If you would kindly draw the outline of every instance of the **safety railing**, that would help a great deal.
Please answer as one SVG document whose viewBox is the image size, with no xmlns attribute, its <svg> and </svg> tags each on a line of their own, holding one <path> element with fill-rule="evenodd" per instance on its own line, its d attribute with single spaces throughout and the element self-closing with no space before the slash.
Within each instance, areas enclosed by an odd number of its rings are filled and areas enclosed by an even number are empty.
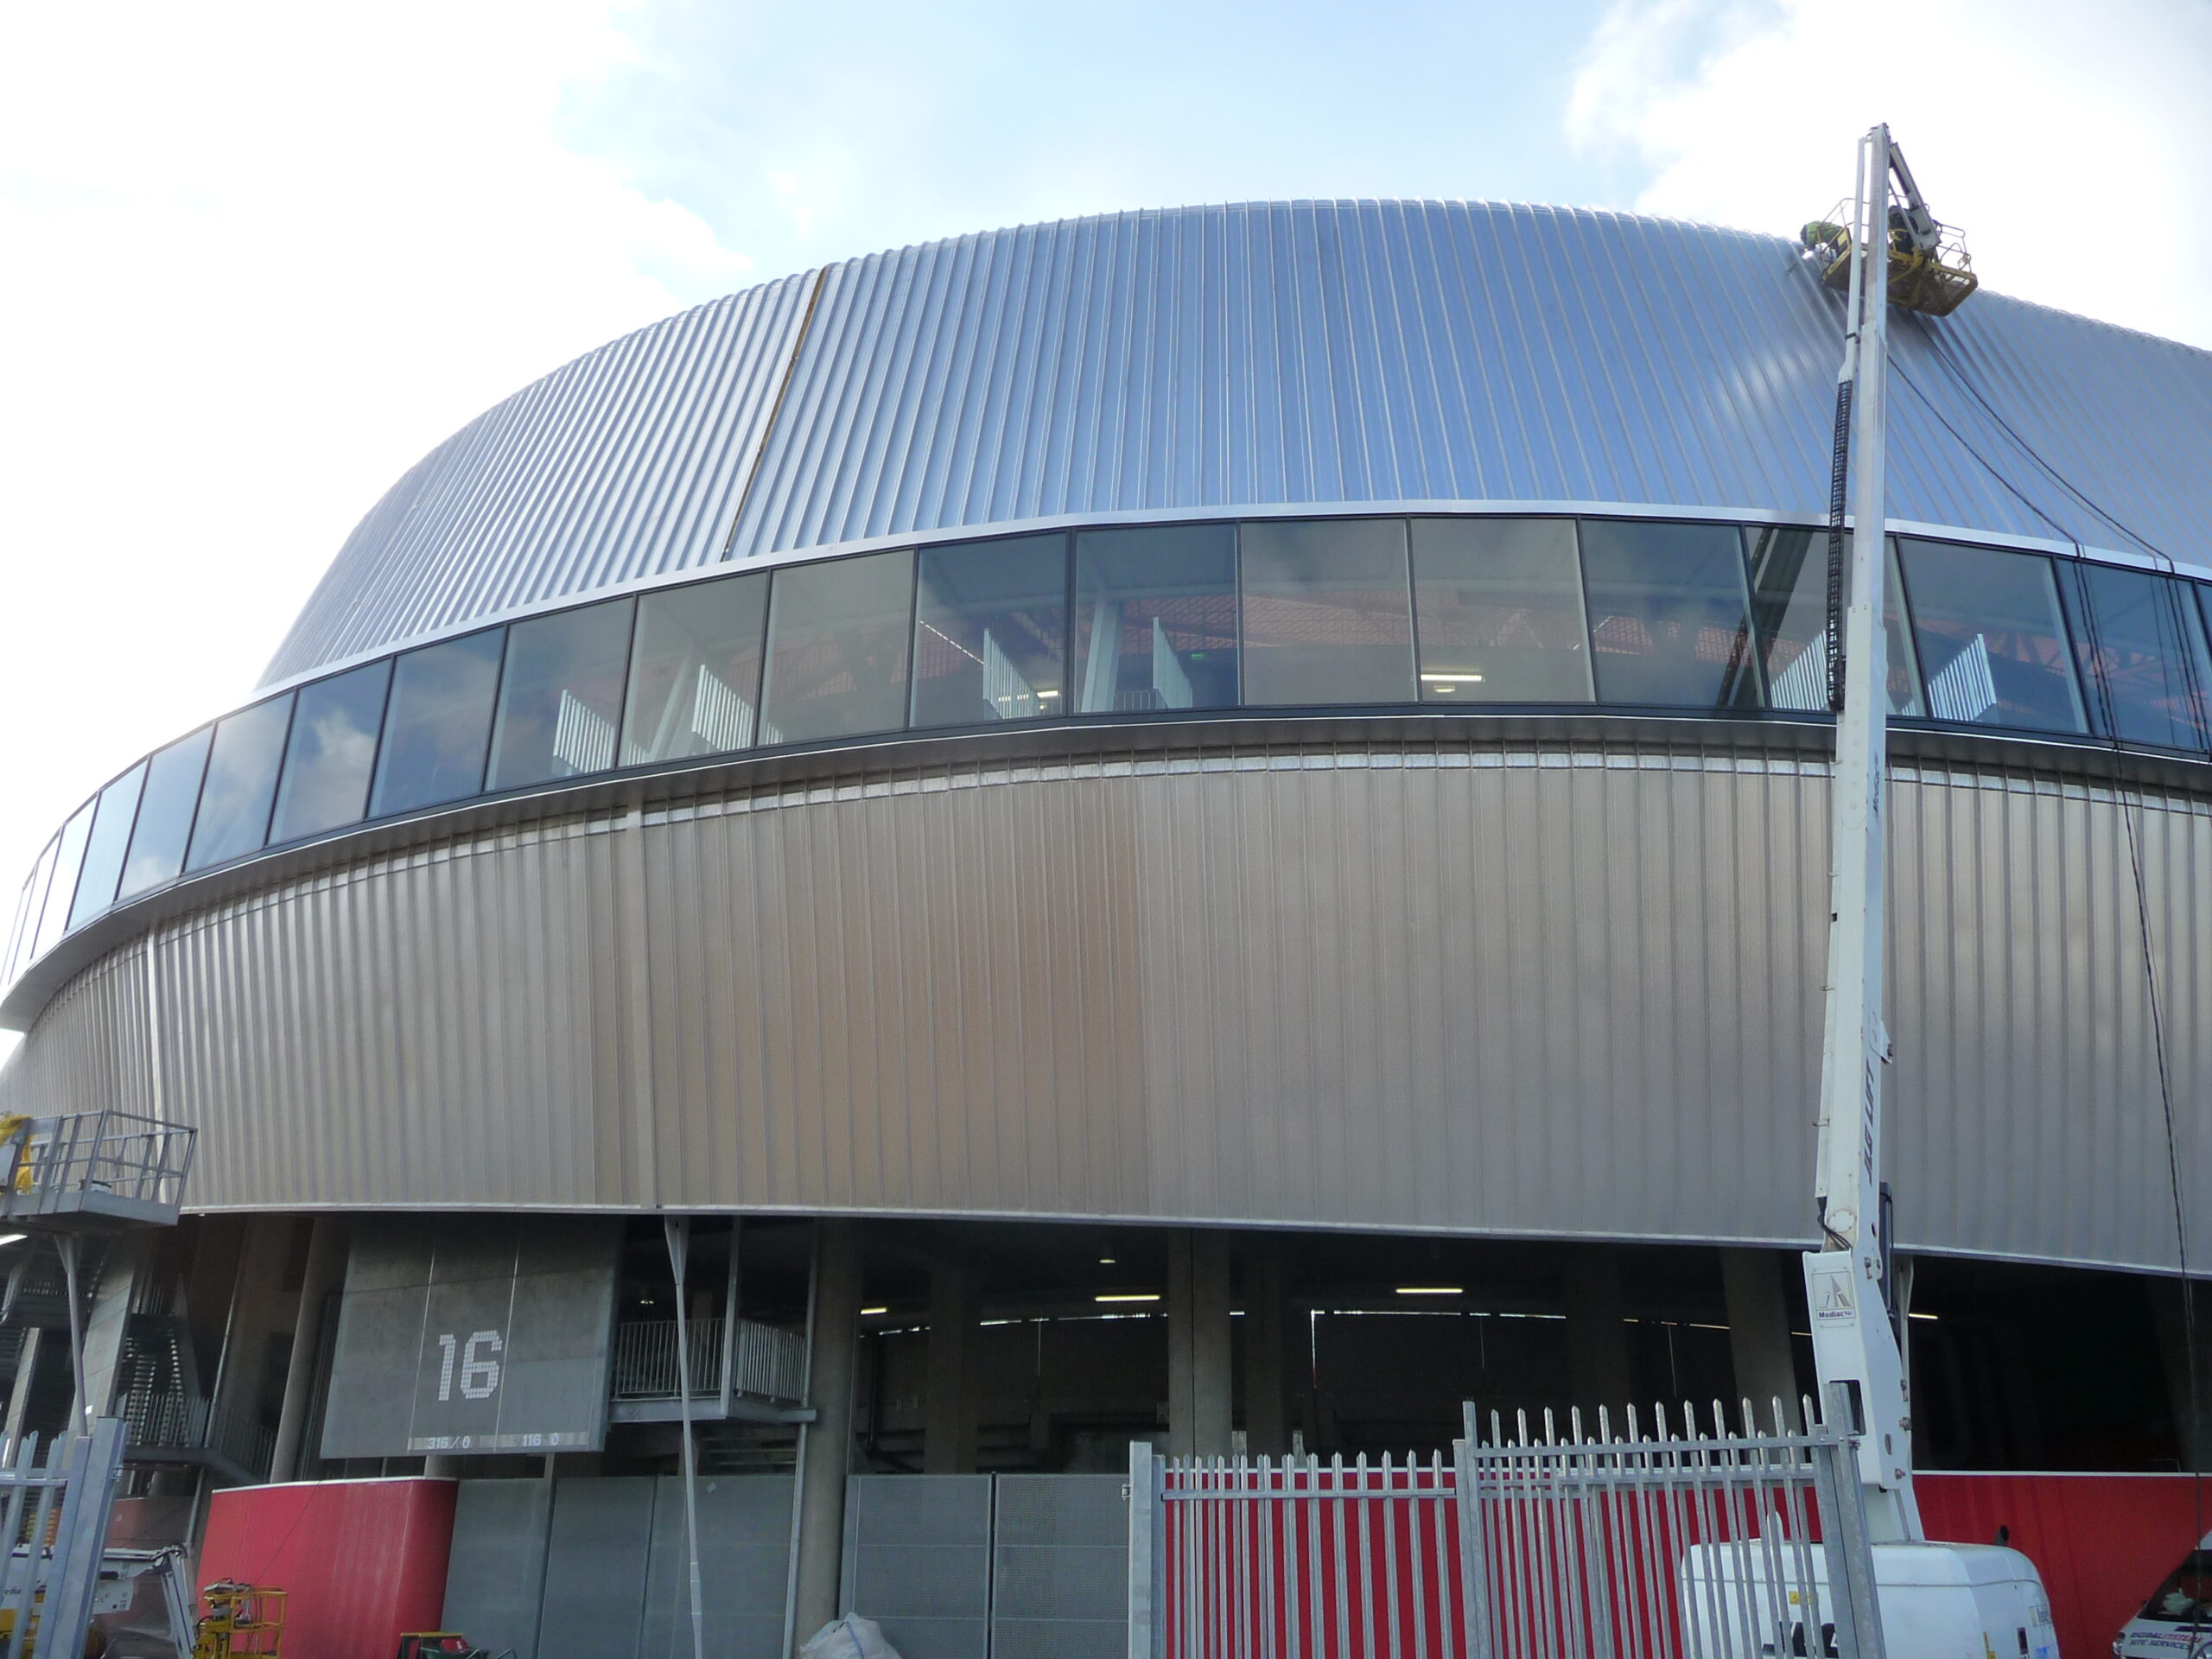
<svg viewBox="0 0 2212 1659">
<path fill-rule="evenodd" d="M 211 1451 L 225 1463 L 256 1482 L 266 1478 L 273 1462 L 275 1430 L 256 1419 L 230 1409 L 219 1409 L 205 1398 L 169 1389 L 130 1390 L 118 1399 L 116 1414 L 124 1423 L 128 1446 L 132 1452 Z"/>
<path fill-rule="evenodd" d="M 14 1222 L 106 1212 L 124 1218 L 173 1222 L 195 1148 L 196 1131 L 188 1127 L 110 1109 L 95 1112 L 49 1117 L 0 1116 L 0 1219 Z"/>
<path fill-rule="evenodd" d="M 734 1350 L 733 1392 L 766 1400 L 796 1403 L 804 1399 L 807 1361 L 805 1340 L 803 1334 L 747 1320 L 740 1320 Z"/>
<path fill-rule="evenodd" d="M 674 1320 L 626 1322 L 617 1326 L 613 1371 L 613 1395 L 619 1400 L 668 1400 L 679 1398 L 677 1325 Z M 690 1392 L 694 1397 L 720 1394 L 723 1319 L 714 1318 L 689 1320 Z"/>
<path fill-rule="evenodd" d="M 741 1318 L 726 1345 L 724 1319 L 711 1318 L 688 1321 L 691 1397 L 717 1397 L 721 1390 L 724 1352 L 730 1349 L 732 1393 L 768 1401 L 796 1403 L 804 1395 L 805 1346 L 802 1335 Z M 676 1320 L 629 1321 L 617 1326 L 613 1363 L 613 1396 L 619 1401 L 663 1401 L 678 1399 L 679 1358 Z"/>
</svg>

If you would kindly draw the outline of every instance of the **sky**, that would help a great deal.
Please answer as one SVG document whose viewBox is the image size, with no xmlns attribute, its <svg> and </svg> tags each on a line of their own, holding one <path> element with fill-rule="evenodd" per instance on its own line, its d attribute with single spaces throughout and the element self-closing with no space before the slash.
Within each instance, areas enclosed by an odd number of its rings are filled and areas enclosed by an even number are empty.
<svg viewBox="0 0 2212 1659">
<path fill-rule="evenodd" d="M 803 8 L 728 0 L 387 0 L 374 8 L 269 0 L 0 8 L 0 892 L 12 897 L 45 839 L 79 800 L 137 756 L 245 699 L 287 625 L 355 522 L 408 465 L 481 410 L 584 350 L 690 304 L 817 264 L 940 236 L 1064 215 L 1211 200 L 1347 195 L 1513 200 L 1646 211 L 1788 233 L 1848 191 L 1856 134 L 1888 119 L 1941 218 L 1961 225 L 1992 288 L 2212 347 L 2212 0 L 1491 0 L 1249 3 L 1245 0 L 863 0 Z"/>
</svg>

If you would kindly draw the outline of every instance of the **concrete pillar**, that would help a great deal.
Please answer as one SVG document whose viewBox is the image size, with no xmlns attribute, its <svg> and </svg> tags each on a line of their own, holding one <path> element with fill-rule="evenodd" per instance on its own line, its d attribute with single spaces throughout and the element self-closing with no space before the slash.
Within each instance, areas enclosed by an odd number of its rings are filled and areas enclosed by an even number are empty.
<svg viewBox="0 0 2212 1659">
<path fill-rule="evenodd" d="M 1616 1412 L 1630 1402 L 1633 1389 L 1622 1301 L 1618 1252 L 1609 1247 L 1582 1247 L 1572 1252 L 1567 1273 L 1567 1317 L 1572 1402 L 1588 1414 L 1599 1405 Z"/>
<path fill-rule="evenodd" d="M 924 1419 L 924 1471 L 929 1475 L 974 1473 L 976 1465 L 977 1386 L 976 1353 L 980 1309 L 976 1274 L 965 1261 L 947 1261 L 932 1264 L 930 1281 L 930 1328 Z"/>
<path fill-rule="evenodd" d="M 1247 1451 L 1253 1456 L 1281 1457 L 1289 1451 L 1286 1392 L 1286 1311 L 1281 1247 L 1273 1240 L 1262 1240 L 1241 1252 L 1244 1280 L 1243 1333 L 1245 1363 L 1243 1390 Z"/>
<path fill-rule="evenodd" d="M 72 1426 L 81 1421 L 84 1411 L 95 1418 L 112 1414 L 116 1381 L 130 1314 L 151 1261 L 151 1238 L 145 1234 L 126 1234 L 113 1240 L 100 1266 L 85 1326 L 85 1381 L 89 1401 L 73 1402 Z"/>
<path fill-rule="evenodd" d="M 846 1490 L 851 1448 L 863 1264 L 861 1234 L 855 1222 L 833 1218 L 819 1223 L 810 1327 L 809 1402 L 817 1416 L 802 1432 L 795 1541 L 792 1637 L 794 1649 L 838 1616 Z"/>
<path fill-rule="evenodd" d="M 20 1441 L 26 1427 L 26 1415 L 43 1346 L 43 1332 L 38 1327 L 29 1327 L 23 1332 L 5 1419 L 4 1439 L 10 1446 Z"/>
<path fill-rule="evenodd" d="M 348 1255 L 348 1229 L 341 1217 L 324 1217 L 315 1219 L 295 1320 L 290 1364 L 287 1371 L 270 1473 L 272 1483 L 297 1478 L 303 1464 L 310 1468 L 318 1460 L 313 1449 L 303 1447 L 323 1335 L 324 1309 L 331 1294 L 343 1287 Z"/>
<path fill-rule="evenodd" d="M 1770 1428 L 1774 1400 L 1782 1401 L 1784 1424 L 1794 1433 L 1802 1426 L 1802 1390 L 1797 1378 L 1790 1330 L 1789 1302 L 1782 1276 L 1785 1270 L 1802 1270 L 1796 1258 L 1789 1253 L 1756 1248 L 1723 1248 L 1720 1254 L 1737 1400 L 1750 1399 L 1759 1427 Z"/>
<path fill-rule="evenodd" d="M 1232 1450 L 1232 1382 L 1230 1342 L 1230 1259 L 1227 1237 L 1218 1231 L 1178 1229 L 1169 1236 L 1167 1296 L 1169 1325 L 1169 1451 L 1175 1456 L 1227 1457 Z"/>
<path fill-rule="evenodd" d="M 226 1430 L 237 1435 L 235 1444 L 245 1444 L 247 1427 L 259 1420 L 271 1344 L 289 1318 L 292 1299 L 284 1294 L 284 1281 L 295 1241 L 296 1222 L 291 1217 L 264 1216 L 250 1218 L 239 1259 L 210 1414 L 209 1438 L 219 1440 Z"/>
</svg>

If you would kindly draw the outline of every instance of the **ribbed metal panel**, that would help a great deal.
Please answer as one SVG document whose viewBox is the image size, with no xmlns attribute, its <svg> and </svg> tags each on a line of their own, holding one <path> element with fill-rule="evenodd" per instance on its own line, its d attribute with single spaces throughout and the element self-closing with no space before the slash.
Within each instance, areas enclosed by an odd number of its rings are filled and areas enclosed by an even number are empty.
<svg viewBox="0 0 2212 1659">
<path fill-rule="evenodd" d="M 813 278 L 802 275 L 728 296 L 617 340 L 567 365 L 487 411 L 416 466 L 372 511 L 348 540 L 269 666 L 271 681 L 390 642 L 500 610 L 709 563 L 721 556 L 777 392 L 783 384 Z"/>
<path fill-rule="evenodd" d="M 0 1072 L 0 1114 L 48 1115 L 92 1111 L 108 1108 L 158 1116 L 161 1101 L 155 1057 L 148 1025 L 152 1002 L 147 983 L 148 953 L 143 942 L 135 942 L 109 956 L 70 982 L 51 1002 Z"/>
<path fill-rule="evenodd" d="M 690 311 L 604 347 L 491 410 L 410 473 L 357 530 L 269 669 L 271 680 L 429 629 L 717 559 L 743 496 L 738 556 L 1048 517 L 1294 504 L 1570 502 L 1823 515 L 1841 302 L 1819 287 L 1785 238 L 1603 213 L 1467 203 L 1338 201 L 1197 207 L 1022 226 L 859 258 Z M 1898 320 L 1891 426 L 1891 514 L 1899 520 L 2211 561 L 2212 486 L 2196 453 L 2212 416 L 2212 354 L 1984 292 L 1948 321 Z"/>
<path fill-rule="evenodd" d="M 1820 764 L 1723 750 L 1465 745 L 1236 749 L 848 778 L 623 817 L 560 820 L 366 861 L 169 925 L 57 997 L 0 1082 L 5 1109 L 153 1103 L 203 1129 L 193 1198 L 207 1205 L 595 1205 L 1175 1218 L 1653 1238 L 1789 1240 L 1803 1235 L 1818 1032 L 1827 782 Z M 2133 871 L 2142 869 L 2189 1204 L 2210 1214 L 2212 806 L 2171 796 L 2137 807 L 2133 859 L 2121 801 L 2101 787 L 1923 763 L 1902 769 L 1894 794 L 1892 1156 L 1904 1242 L 1919 1248 L 2157 1267 L 2176 1259 Z"/>
<path fill-rule="evenodd" d="M 1840 314 L 1782 238 L 1608 213 L 1472 204 L 1332 202 L 1233 206 L 1070 221 L 929 245 L 834 266 L 738 542 L 750 552 L 1039 516 L 1261 504 L 1389 501 L 1561 501 L 1765 509 L 1821 516 Z M 2128 548 L 2126 524 L 2170 551 L 2201 554 L 2211 497 L 2187 453 L 2212 416 L 2212 357 L 1989 294 L 1947 322 L 1901 323 L 1892 515 L 1904 519 Z M 1975 394 L 2004 410 L 2008 434 Z"/>
</svg>

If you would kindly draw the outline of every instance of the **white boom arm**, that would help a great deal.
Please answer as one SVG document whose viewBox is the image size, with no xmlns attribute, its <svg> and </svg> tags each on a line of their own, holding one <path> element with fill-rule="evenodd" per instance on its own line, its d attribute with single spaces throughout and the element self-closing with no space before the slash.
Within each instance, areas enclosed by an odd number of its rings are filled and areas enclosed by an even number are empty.
<svg viewBox="0 0 2212 1659">
<path fill-rule="evenodd" d="M 1843 379 L 1853 384 L 1853 519 L 1844 637 L 1844 681 L 1833 784 L 1834 817 L 1826 1015 L 1819 1101 L 1816 1197 L 1824 1247 L 1803 1257 L 1816 1370 L 1823 1390 L 1838 1381 L 1849 1386 L 1862 1432 L 1858 1459 L 1875 1541 L 1916 1541 L 1923 1535 L 1911 1485 L 1910 1406 L 1902 1354 L 1883 1291 L 1887 1240 L 1878 1233 L 1883 1075 L 1890 1045 L 1882 1018 L 1887 676 L 1884 607 L 1885 505 L 1884 483 L 1889 187 L 1893 167 L 1903 169 L 1883 125 L 1862 139 Z"/>
</svg>

